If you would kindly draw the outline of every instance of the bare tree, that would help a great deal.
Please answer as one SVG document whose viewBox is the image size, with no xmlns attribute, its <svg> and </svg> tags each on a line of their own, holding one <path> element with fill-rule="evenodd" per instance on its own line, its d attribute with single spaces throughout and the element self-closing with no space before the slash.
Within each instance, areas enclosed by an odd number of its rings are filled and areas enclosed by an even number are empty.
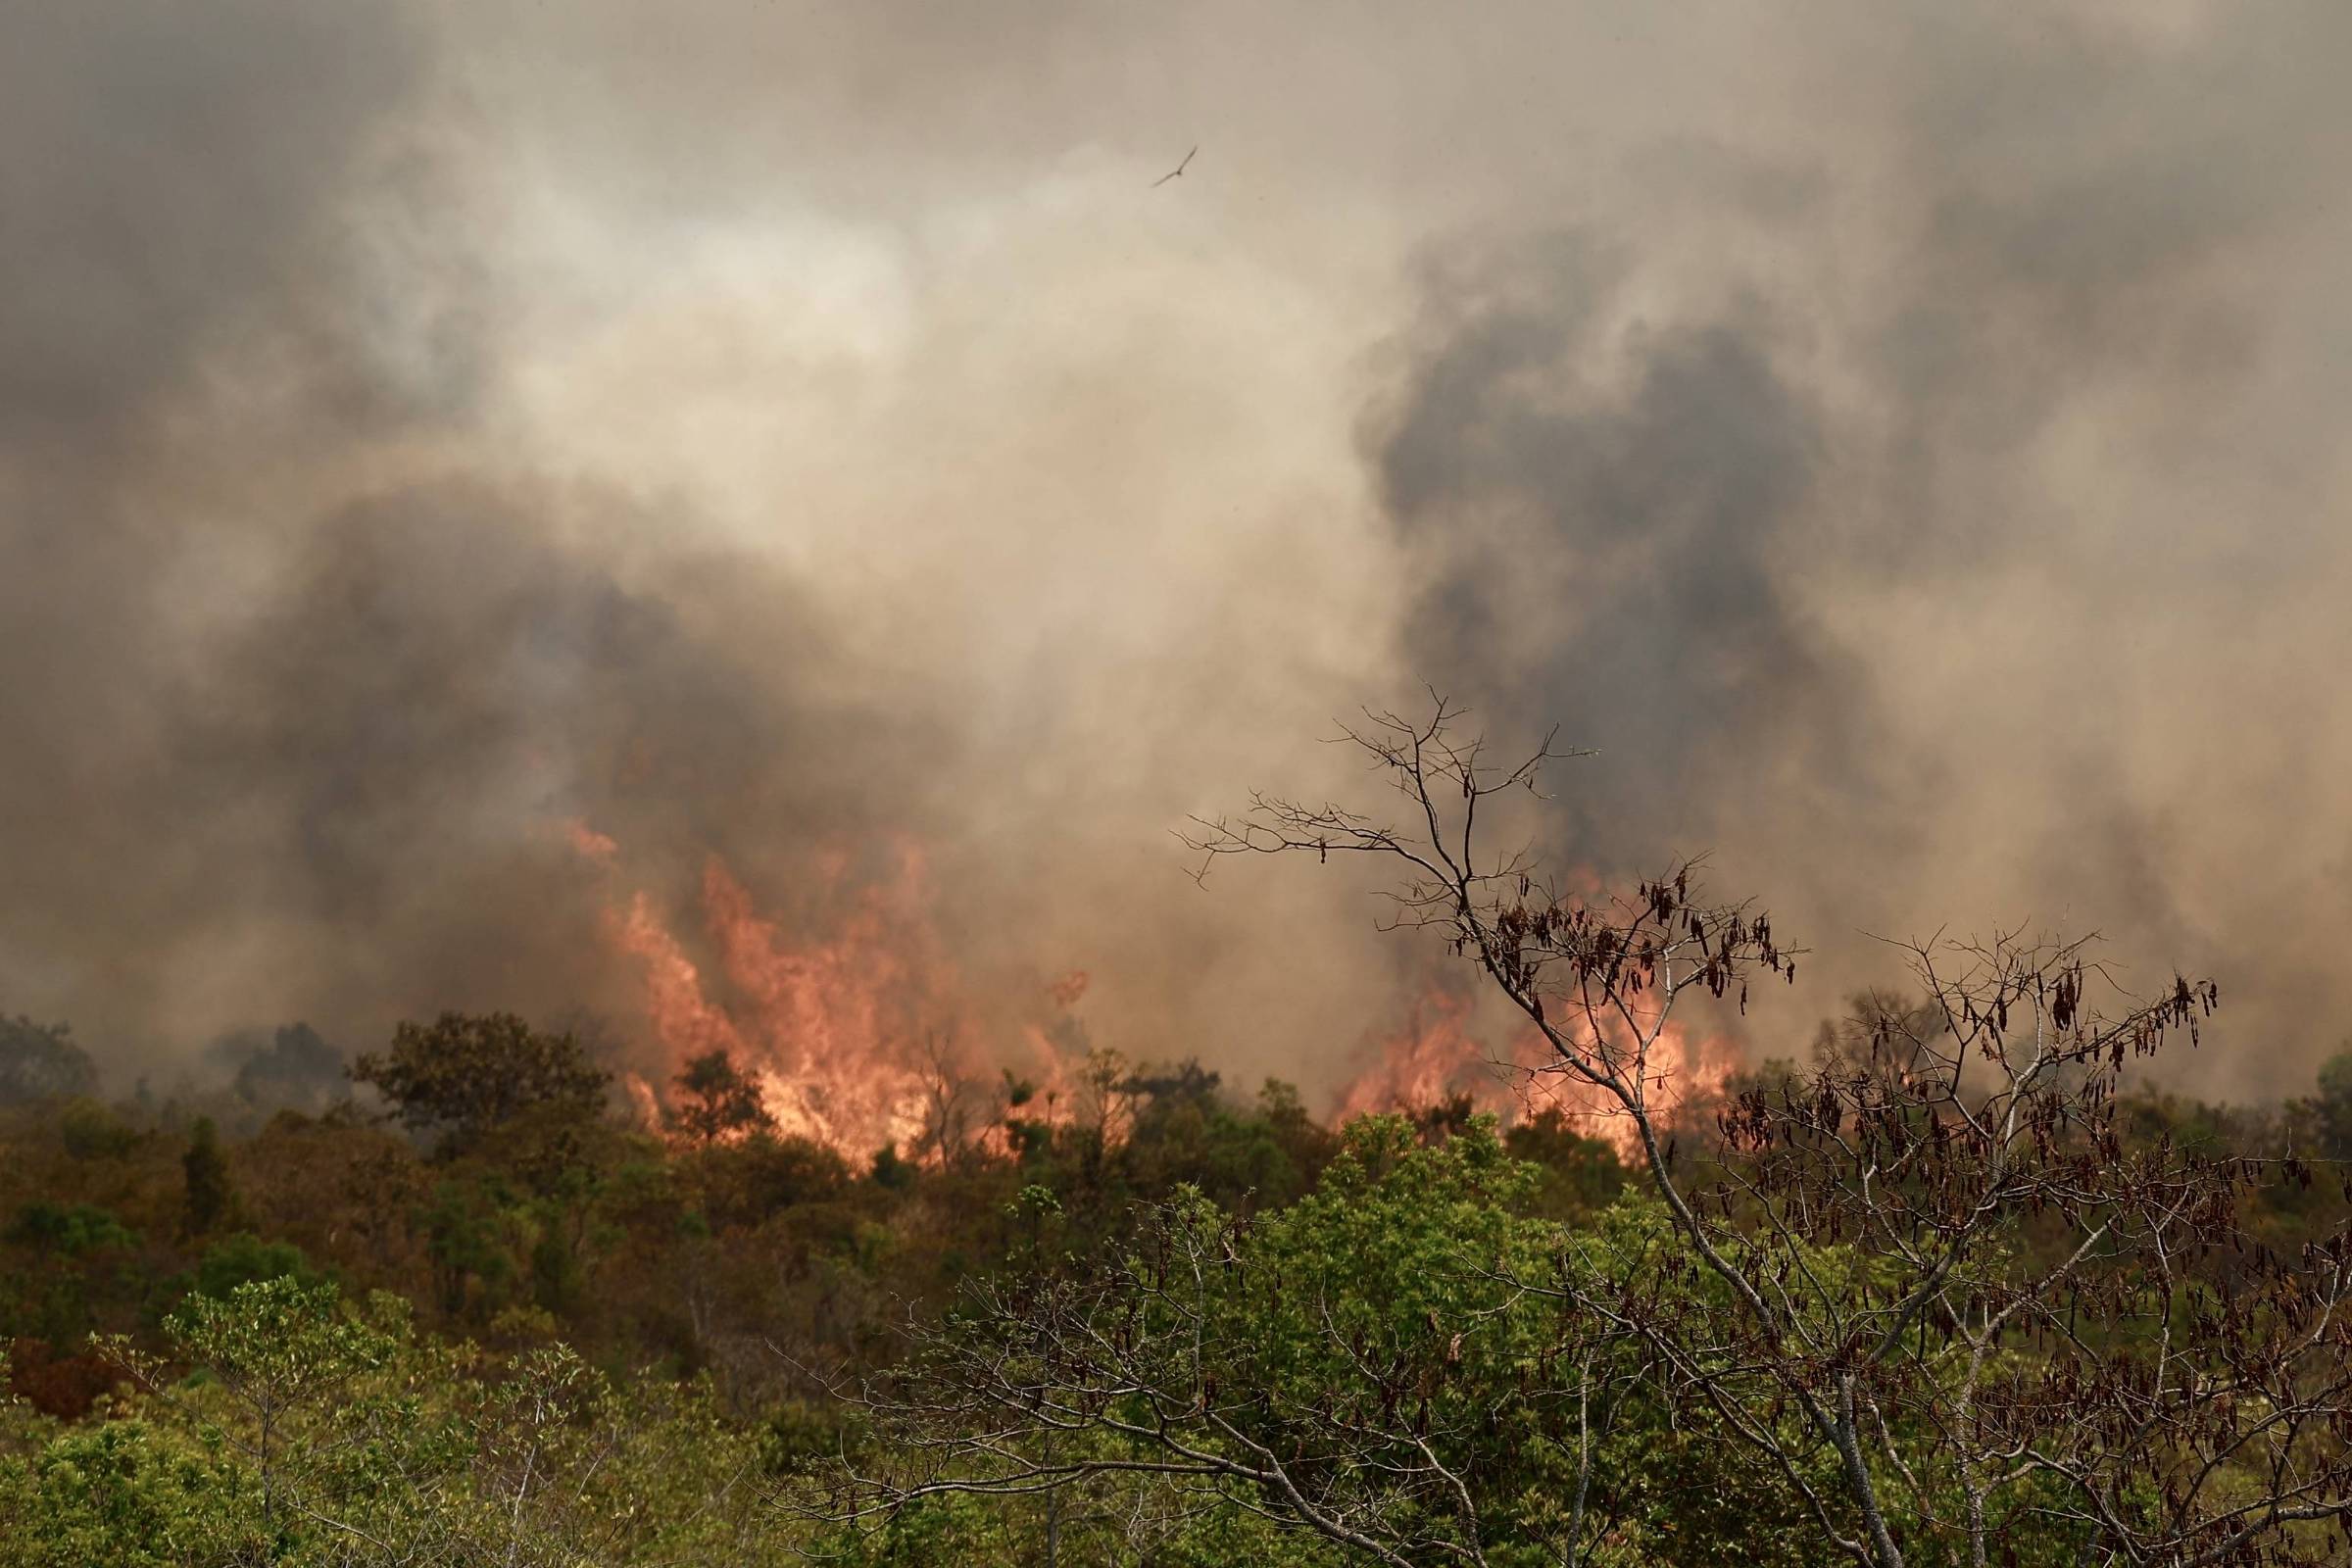
<svg viewBox="0 0 2352 1568">
<path fill-rule="evenodd" d="M 2083 1561 L 2180 1565 L 2337 1561 L 2320 1533 L 2291 1527 L 2342 1520 L 2352 1503 L 2346 1250 L 2340 1235 L 2284 1260 L 2253 1241 L 2237 1202 L 2260 1183 L 2311 1179 L 2301 1162 L 2183 1152 L 2165 1139 L 2134 1148 L 2118 1133 L 2116 1109 L 2126 1067 L 2212 1010 L 2216 989 L 2180 978 L 2154 1001 L 2093 1002 L 2121 992 L 2080 942 L 2034 942 L 2004 934 L 1984 943 L 1924 942 L 1904 949 L 1927 1004 L 1873 1012 L 1861 1061 L 1828 1060 L 1809 1081 L 1750 1092 L 1722 1120 L 1736 1152 L 1714 1199 L 1763 1259 L 1833 1242 L 1868 1261 L 1874 1278 L 1840 1288 L 1775 1268 L 1759 1280 L 1788 1319 L 1812 1325 L 1817 1349 L 1798 1364 L 1853 1392 L 1857 1436 L 1879 1446 L 1920 1539 L 1944 1556 L 1984 1565 L 2020 1518 L 2077 1546 Z"/>
<path fill-rule="evenodd" d="M 960 1043 L 952 1027 L 926 1027 L 918 1044 L 924 1095 L 924 1125 L 915 1150 L 918 1157 L 930 1157 L 949 1167 L 964 1161 L 972 1144 L 975 1119 L 981 1116 L 980 1087 L 966 1071 Z"/>
<path fill-rule="evenodd" d="M 1397 821 L 1260 794 L 1240 817 L 1199 822 L 1185 840 L 1200 856 L 1360 856 L 1396 866 L 1395 926 L 1436 933 L 1542 1035 L 1554 1073 L 1626 1117 L 1658 1219 L 1657 1245 L 1525 1250 L 1461 1237 L 1436 1269 L 1470 1284 L 1414 1343 L 1365 1344 L 1281 1268 L 1261 1282 L 1245 1232 L 1204 1206 L 1153 1216 L 1136 1259 L 981 1288 L 954 1326 L 920 1331 L 910 1383 L 854 1392 L 900 1433 L 906 1469 L 851 1480 L 844 1518 L 947 1491 L 1017 1495 L 1126 1474 L 1206 1492 L 1394 1565 L 1488 1561 L 1483 1492 L 1510 1460 L 1447 1422 L 1496 1419 L 1450 1405 L 1449 1358 L 1547 1302 L 1537 1366 L 1503 1403 L 1549 1421 L 1538 1446 L 1579 1460 L 1550 1479 L 1565 1525 L 1547 1537 L 1554 1560 L 1582 1563 L 1621 1500 L 1595 1491 L 1591 1443 L 1638 1388 L 1663 1423 L 1724 1434 L 1763 1460 L 1783 1508 L 1862 1568 L 2032 1562 L 2277 1568 L 2342 1560 L 2334 1537 L 2352 1516 L 2352 1249 L 2340 1235 L 2285 1258 L 2259 1248 L 2239 1220 L 2238 1201 L 2257 1184 L 2310 1179 L 2295 1160 L 2221 1156 L 2125 1137 L 2116 1114 L 2125 1074 L 2181 1033 L 2193 1041 L 2220 998 L 2212 983 L 2179 977 L 2153 997 L 2132 997 L 2082 942 L 1996 937 L 1898 945 L 1924 1002 L 1865 1004 L 1807 1077 L 1750 1089 L 1720 1110 L 1712 1143 L 1679 1130 L 1668 1080 L 1687 1004 L 1746 1011 L 1758 988 L 1793 979 L 1796 956 L 1757 909 L 1708 898 L 1690 861 L 1623 892 L 1563 890 L 1528 853 L 1490 854 L 1482 836 L 1500 794 L 1536 791 L 1554 747 L 1494 766 L 1443 700 L 1424 720 L 1377 712 L 1344 734 L 1406 804 Z M 1307 1387 L 1263 1376 L 1247 1336 L 1303 1332 L 1331 1358 Z M 1265 1311 L 1235 1316 L 1216 1303 L 1263 1288 Z"/>
<path fill-rule="evenodd" d="M 1869 1568 L 1903 1568 L 1907 1554 L 1985 1565 L 2003 1532 L 2031 1524 L 2095 1563 L 2317 1563 L 2328 1547 L 2294 1525 L 2343 1521 L 2352 1504 L 2344 1239 L 2222 1277 L 2216 1262 L 2246 1248 L 2233 1200 L 2256 1181 L 2309 1179 L 2299 1165 L 2123 1148 L 2113 1120 L 2126 1064 L 2197 1028 L 2219 1001 L 2214 985 L 2180 978 L 2152 1000 L 2129 996 L 2078 942 L 1932 940 L 1902 950 L 1929 1002 L 1913 1011 L 1879 1006 L 1859 1025 L 1863 1063 L 1834 1052 L 1809 1082 L 1750 1093 L 1722 1117 L 1730 1156 L 1706 1186 L 1678 1170 L 1655 1092 L 1671 1014 L 1696 991 L 1746 1009 L 1755 981 L 1794 977 L 1794 955 L 1747 906 L 1707 901 L 1688 861 L 1627 895 L 1566 896 L 1522 854 L 1490 858 L 1478 835 L 1482 805 L 1505 791 L 1535 791 L 1552 745 L 1507 766 L 1491 766 L 1442 699 L 1425 721 L 1378 712 L 1346 734 L 1409 805 L 1402 828 L 1348 809 L 1257 795 L 1242 817 L 1202 822 L 1186 841 L 1206 858 L 1245 854 L 1374 855 L 1400 864 L 1399 924 L 1436 929 L 1544 1035 L 1555 1071 L 1595 1089 L 1629 1117 L 1652 1188 L 1694 1256 L 1737 1308 L 1627 1320 L 1682 1391 L 1769 1456 L 1838 1548 Z M 1607 1316 L 1609 1295 L 1572 1282 L 1531 1282 Z"/>
</svg>

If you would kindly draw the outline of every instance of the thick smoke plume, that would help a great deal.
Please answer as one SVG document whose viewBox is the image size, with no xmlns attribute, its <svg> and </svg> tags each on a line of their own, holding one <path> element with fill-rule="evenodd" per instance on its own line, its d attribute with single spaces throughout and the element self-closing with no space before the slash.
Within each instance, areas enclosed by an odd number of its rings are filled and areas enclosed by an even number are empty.
<svg viewBox="0 0 2352 1568">
<path fill-rule="evenodd" d="M 1396 953 L 1349 883 L 1288 866 L 1187 882 L 1168 826 L 1260 785 L 1341 797 L 1362 781 L 1313 739 L 1359 700 L 1403 702 L 1427 678 L 1521 734 L 1553 720 L 1600 754 L 1564 773 L 1555 850 L 1609 876 L 1698 848 L 1817 950 L 1787 1032 L 1886 967 L 1865 935 L 2022 922 L 2106 930 L 2137 979 L 2211 968 L 2233 1005 L 2198 1070 L 2232 1094 L 2289 1088 L 2347 1028 L 2352 656 L 2352 482 L 2336 428 L 2348 401 L 2352 111 L 2333 79 L 2352 33 L 2339 5 L 2078 4 L 1980 14 L 1931 6 L 1175 7 L 216 5 L 4 3 L 0 30 L 0 1010 L 68 1018 L 118 1070 L 190 1061 L 221 1033 L 303 1018 L 353 1046 L 441 1006 L 595 1013 L 641 1031 L 639 978 L 609 936 L 615 882 L 690 917 L 713 856 L 766 908 L 821 928 L 831 885 L 920 842 L 942 940 L 972 986 L 1011 994 L 1083 970 L 1096 1042 L 1321 1084 L 1399 1008 Z"/>
</svg>

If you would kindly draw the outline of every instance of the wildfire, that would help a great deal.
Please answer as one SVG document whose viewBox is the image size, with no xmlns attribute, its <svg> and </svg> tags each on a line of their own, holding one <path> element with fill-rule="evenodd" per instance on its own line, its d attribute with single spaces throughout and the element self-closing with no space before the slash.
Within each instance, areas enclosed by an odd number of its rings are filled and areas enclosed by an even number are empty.
<svg viewBox="0 0 2352 1568">
<path fill-rule="evenodd" d="M 1556 1111 L 1581 1134 L 1609 1143 L 1628 1160 L 1639 1156 L 1638 1135 L 1630 1116 L 1611 1095 L 1560 1068 L 1549 1043 L 1532 1025 L 1513 1038 L 1507 1054 L 1497 1055 L 1469 1031 L 1467 1001 L 1447 991 L 1431 990 L 1415 1002 L 1404 1028 L 1380 1043 L 1374 1062 L 1343 1089 L 1334 1105 L 1335 1119 L 1437 1104 L 1458 1097 L 1507 1122 L 1545 1111 Z M 1670 1119 L 1690 1098 L 1720 1092 L 1738 1066 L 1738 1050 L 1723 1037 L 1697 1035 L 1670 1021 L 1659 1032 L 1642 1064 L 1647 1102 L 1661 1120 Z"/>
<path fill-rule="evenodd" d="M 565 825 L 565 832 L 572 849 L 584 858 L 601 863 L 610 864 L 617 858 L 618 843 L 608 835 L 596 831 L 584 822 L 574 820 Z"/>
<path fill-rule="evenodd" d="M 1022 1000 L 976 1007 L 931 922 L 929 877 L 919 846 L 899 843 L 885 876 L 860 882 L 839 855 L 820 863 L 797 924 L 760 909 L 749 888 L 715 856 L 705 864 L 696 905 L 702 928 L 690 945 L 644 889 L 612 899 L 604 913 L 609 940 L 637 964 L 645 1016 L 668 1065 L 653 1075 L 626 1074 L 622 1082 L 641 1120 L 659 1126 L 668 1079 L 694 1057 L 722 1051 L 756 1080 L 780 1132 L 815 1140 L 860 1161 L 888 1143 L 917 1161 L 1010 1147 L 1013 1122 L 1064 1123 L 1087 1114 L 1074 1064 L 1086 1050 L 1073 1010 L 1090 988 L 1083 969 L 1010 988 Z M 1549 1110 L 1630 1158 L 1638 1152 L 1632 1120 L 1606 1093 L 1560 1069 L 1541 1032 L 1527 1027 L 1498 1054 L 1475 1034 L 1466 998 L 1436 987 L 1419 997 L 1401 1029 L 1378 1043 L 1371 1063 L 1334 1099 L 1335 1119 L 1461 1100 L 1507 1122 Z M 1693 1096 L 1720 1090 L 1738 1065 L 1738 1051 L 1728 1040 L 1667 1025 L 1641 1063 L 1648 1102 L 1664 1119 Z M 621 846 L 581 822 L 566 829 L 574 851 L 610 878 L 620 875 Z"/>
<path fill-rule="evenodd" d="M 1463 1095 L 1480 1109 L 1502 1113 L 1511 1107 L 1502 1067 L 1465 1028 L 1466 1002 L 1450 994 L 1432 990 L 1414 1003 L 1404 1028 L 1382 1043 L 1377 1060 L 1343 1091 L 1333 1110 L 1336 1121 L 1385 1111 L 1430 1105 Z"/>
<path fill-rule="evenodd" d="M 900 844 L 889 876 L 853 888 L 844 857 L 820 865 L 816 885 L 831 934 L 815 941 L 801 937 L 759 908 L 749 889 L 714 856 L 704 868 L 698 905 L 710 969 L 696 960 L 651 895 L 641 889 L 605 911 L 609 938 L 640 965 L 645 1013 L 673 1072 L 693 1057 L 722 1050 L 756 1079 L 780 1133 L 812 1139 L 860 1159 L 889 1143 L 913 1157 L 940 1157 L 955 1140 L 982 1144 L 1003 1134 L 973 1096 L 992 1076 L 976 1045 L 988 1032 L 963 994 L 930 921 L 926 868 L 919 847 Z M 1011 1113 L 1033 1122 L 1058 1113 L 1060 1063 L 1035 1026 L 1017 1031 L 1026 1048 L 1018 1082 L 1036 1087 Z M 609 868 L 616 862 L 618 846 L 580 824 L 570 834 L 581 856 Z M 626 1087 L 644 1119 L 658 1119 L 658 1087 L 634 1075 Z M 1073 974 L 1049 988 L 1052 1003 L 1066 1009 L 1084 990 L 1084 978 Z"/>
</svg>

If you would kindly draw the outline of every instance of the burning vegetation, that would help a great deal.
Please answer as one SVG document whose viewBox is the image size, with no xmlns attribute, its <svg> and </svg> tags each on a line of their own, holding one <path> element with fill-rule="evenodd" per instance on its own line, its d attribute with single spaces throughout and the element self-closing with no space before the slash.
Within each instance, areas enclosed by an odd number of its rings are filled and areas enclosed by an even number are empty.
<svg viewBox="0 0 2352 1568">
<path fill-rule="evenodd" d="M 955 1158 L 973 1139 L 1001 1139 L 1004 1114 L 1046 1123 L 1067 1119 L 1106 1069 L 1076 1016 L 1089 977 L 1074 969 L 1018 997 L 979 1004 L 933 923 L 927 858 L 911 841 L 894 844 L 884 875 L 857 879 L 846 855 L 823 857 L 801 903 L 823 934 L 788 928 L 785 917 L 760 910 L 747 886 L 715 856 L 705 863 L 693 929 L 682 937 L 648 891 L 620 884 L 620 845 L 584 824 L 573 825 L 573 847 L 607 873 L 606 940 L 640 973 L 642 1013 L 658 1057 L 620 1070 L 619 1086 L 642 1125 L 661 1129 L 676 1120 L 673 1087 L 699 1063 L 725 1062 L 759 1104 L 758 1125 L 861 1160 L 886 1147 L 915 1161 Z M 1506 1126 L 1538 1114 L 1631 1157 L 1639 1152 L 1624 1109 L 1590 1084 L 1557 1070 L 1544 1034 L 1530 1027 L 1499 1032 L 1500 1051 L 1483 1037 L 1468 994 L 1435 982 L 1401 1004 L 1400 1026 L 1361 1045 L 1352 1069 L 1325 1098 L 1334 1122 L 1388 1111 L 1494 1114 Z M 1650 1102 L 1670 1116 L 1711 1105 L 1740 1065 L 1740 1047 L 1724 1034 L 1695 1034 L 1677 1021 L 1647 1048 Z"/>
<path fill-rule="evenodd" d="M 2064 0 L 1991 5 L 971 5 L 15 0 L 0 37 L 0 1568 L 2347 1568 L 2352 1548 L 2352 460 L 2349 5 L 2322 0 Z M 1590 767 L 1480 740 L 1468 708 L 1601 749 Z"/>
<path fill-rule="evenodd" d="M 1402 1028 L 1374 1045 L 1372 1061 L 1334 1098 L 1334 1121 L 1386 1112 L 1424 1113 L 1437 1106 L 1492 1115 L 1505 1126 L 1540 1117 L 1607 1145 L 1627 1162 L 1640 1157 L 1638 1135 L 1626 1109 L 1598 1087 L 1559 1068 L 1547 1038 L 1531 1026 L 1508 1032 L 1508 1051 L 1496 1052 L 1474 1030 L 1472 1001 L 1451 991 L 1432 990 L 1410 1005 Z M 1727 1035 L 1694 1033 L 1677 1022 L 1662 1028 L 1644 1065 L 1650 1102 L 1668 1120 L 1705 1119 L 1742 1066 L 1740 1049 Z"/>
<path fill-rule="evenodd" d="M 1999 1560 L 2303 1568 L 2334 1563 L 2352 1501 L 2352 1066 L 2331 1067 L 2313 1100 L 2253 1114 L 2180 1104 L 2131 1080 L 2146 1057 L 2200 1037 L 2220 992 L 2185 975 L 2145 999 L 2115 986 L 2086 943 L 2009 936 L 1909 948 L 1907 989 L 1870 993 L 1820 1033 L 1811 1068 L 1744 1066 L 1731 1030 L 1788 985 L 1799 956 L 1761 910 L 1713 898 L 1692 863 L 1620 889 L 1489 850 L 1481 833 L 1553 754 L 1497 768 L 1443 704 L 1422 720 L 1375 712 L 1348 737 L 1410 806 L 1398 821 L 1269 796 L 1190 835 L 1197 852 L 1385 866 L 1396 937 L 1453 959 L 1317 1119 L 1278 1081 L 1245 1099 L 1196 1062 L 1152 1068 L 1090 1044 L 1081 972 L 1004 992 L 963 976 L 936 926 L 924 858 L 906 846 L 874 876 L 832 859 L 781 909 L 713 858 L 685 930 L 626 876 L 627 846 L 583 824 L 571 836 L 603 887 L 612 956 L 637 969 L 651 1047 L 610 1072 L 589 1040 L 499 1012 L 406 1023 L 349 1069 L 388 1108 L 193 1119 L 179 1106 L 105 1106 L 65 1030 L 0 1026 L 0 1083 L 14 1100 L 1 1302 L 24 1435 L 0 1441 L 0 1502 L 83 1552 L 80 1476 L 128 1487 L 87 1445 L 177 1454 L 168 1508 L 103 1507 L 207 1568 L 252 1561 L 257 1539 L 334 1544 L 338 1564 L 453 1561 L 957 1563 L 1258 1559 L 1298 1568 L 1546 1562 L 1700 1568 L 1736 1549 L 1767 1568 L 1942 1568 Z M 298 1081 L 322 1042 L 297 1028 L 246 1042 L 236 1094 Z"/>
</svg>

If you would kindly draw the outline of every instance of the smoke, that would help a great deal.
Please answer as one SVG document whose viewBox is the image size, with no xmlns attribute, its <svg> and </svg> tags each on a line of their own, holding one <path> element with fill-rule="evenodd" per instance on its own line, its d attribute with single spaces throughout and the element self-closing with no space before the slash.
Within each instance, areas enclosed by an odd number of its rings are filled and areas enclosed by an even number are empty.
<svg viewBox="0 0 2352 1568">
<path fill-rule="evenodd" d="M 2349 735 L 2325 685 L 2352 649 L 2327 610 L 2348 578 L 2342 468 L 2323 431 L 2344 386 L 2318 357 L 2340 351 L 2348 319 L 2319 257 L 2343 258 L 2346 229 L 2311 182 L 2352 123 L 2310 61 L 2345 31 L 2340 16 L 2306 7 L 2231 12 L 1882 15 L 1806 39 L 1789 76 L 1820 88 L 1819 121 L 1795 134 L 1670 141 L 1627 160 L 1626 187 L 1562 225 L 1439 248 L 1395 392 L 1367 428 L 1387 509 L 1426 586 L 1405 632 L 1415 666 L 1518 712 L 1560 714 L 1572 739 L 1601 748 L 1567 801 L 1573 853 L 1625 872 L 1713 845 L 1725 879 L 1770 897 L 1839 986 L 1883 976 L 1886 956 L 1859 938 L 2029 926 L 2103 932 L 2126 984 L 2161 985 L 2171 963 L 2221 975 L 2236 1005 L 2225 1045 L 2190 1077 L 2237 1094 L 2288 1085 L 2344 1031 L 2345 810 L 2333 798 Z"/>
<path fill-rule="evenodd" d="M 1853 659 L 1811 620 L 1790 578 L 1824 542 L 1809 531 L 1825 442 L 1819 416 L 1778 368 L 1768 336 L 1726 320 L 1652 325 L 1608 381 L 1579 373 L 1598 351 L 1610 282 L 1583 245 L 1555 239 L 1484 261 L 1484 272 L 1446 268 L 1429 280 L 1428 342 L 1375 445 L 1385 499 L 1424 585 L 1404 629 L 1408 647 L 1453 690 L 1481 695 L 1483 708 L 1559 721 L 1567 737 L 1640 761 L 1579 771 L 1565 805 L 1582 845 L 1657 858 L 1747 782 L 1759 754 L 1802 755 L 1821 788 L 1867 792 L 1863 683 Z"/>
<path fill-rule="evenodd" d="M 304 1017 L 340 1043 L 447 1005 L 636 1018 L 635 979 L 602 925 L 614 875 L 685 915 L 714 855 L 768 907 L 822 921 L 824 866 L 924 843 L 942 934 L 974 985 L 1028 986 L 1082 968 L 1098 1043 L 1315 1081 L 1396 1010 L 1396 954 L 1350 884 L 1298 867 L 1227 868 L 1194 888 L 1165 829 L 1259 785 L 1342 797 L 1363 783 L 1319 737 L 1335 714 L 1437 681 L 1505 729 L 1599 748 L 1565 773 L 1556 849 L 1613 874 L 1697 848 L 1817 951 L 1788 1033 L 1886 962 L 1863 935 L 2025 922 L 2105 929 L 2144 982 L 2176 962 L 2221 973 L 2233 1026 L 2202 1067 L 2233 1092 L 2291 1085 L 2345 1028 L 2346 847 L 2347 478 L 2332 428 L 2344 401 L 2352 218 L 2331 193 L 2352 120 L 2329 76 L 2352 24 L 2329 5 L 2069 4 L 2027 14 L 1832 4 L 1778 22 L 1738 6 L 1296 7 L 470 6 L 5 2 L 0 130 L 0 1009 L 63 1018 L 116 1066 L 182 1059 L 224 1031 Z M 574 823 L 618 846 L 610 865 L 575 852 Z"/>
</svg>

